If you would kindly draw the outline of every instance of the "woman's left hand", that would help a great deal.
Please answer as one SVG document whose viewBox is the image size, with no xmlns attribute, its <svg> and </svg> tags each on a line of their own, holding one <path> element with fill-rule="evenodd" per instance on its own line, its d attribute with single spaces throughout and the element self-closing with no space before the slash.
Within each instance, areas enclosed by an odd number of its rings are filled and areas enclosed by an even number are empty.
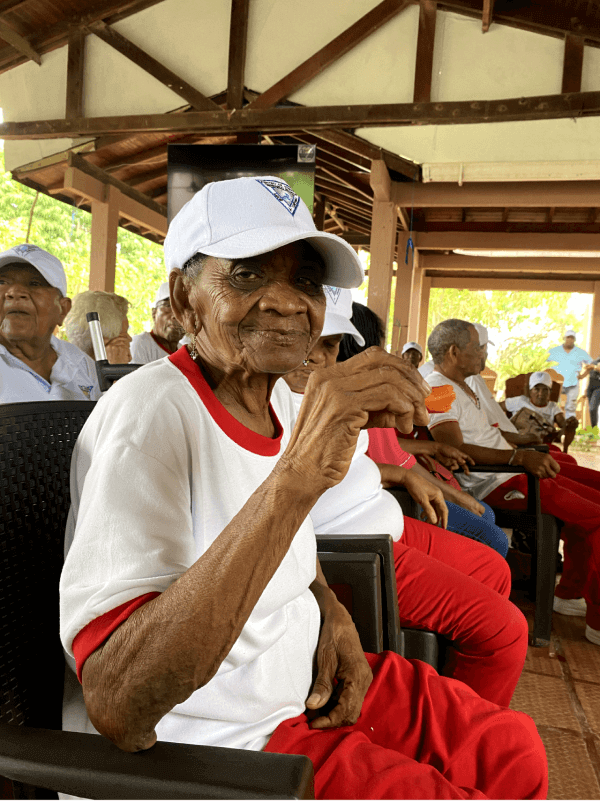
<svg viewBox="0 0 600 801">
<path fill-rule="evenodd" d="M 426 521 L 431 524 L 446 528 L 448 519 L 448 509 L 441 490 L 425 479 L 409 470 L 404 477 L 403 484 L 410 494 L 413 499 L 423 508 Z"/>
<path fill-rule="evenodd" d="M 354 624 L 346 609 L 334 598 L 329 604 L 323 620 L 317 651 L 318 674 L 306 704 L 308 710 L 314 714 L 318 710 L 324 713 L 313 719 L 311 725 L 315 729 L 333 728 L 354 724 L 358 719 L 364 698 L 373 678 L 371 670 L 366 659 Z"/>
</svg>

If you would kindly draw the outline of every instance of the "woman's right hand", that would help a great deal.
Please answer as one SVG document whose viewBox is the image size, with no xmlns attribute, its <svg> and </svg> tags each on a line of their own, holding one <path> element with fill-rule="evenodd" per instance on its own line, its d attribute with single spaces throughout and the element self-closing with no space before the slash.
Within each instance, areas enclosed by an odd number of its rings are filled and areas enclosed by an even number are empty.
<svg viewBox="0 0 600 801">
<path fill-rule="evenodd" d="M 354 454 L 360 429 L 372 427 L 397 428 L 404 433 L 412 432 L 413 425 L 426 425 L 428 421 L 424 400 L 431 390 L 410 362 L 396 357 L 377 347 L 372 347 L 344 362 L 338 363 L 332 367 L 313 370 L 309 379 L 298 417 L 287 448 L 277 467 L 277 472 L 287 469 L 297 476 L 304 486 L 311 482 L 313 491 L 322 492 L 340 482 L 346 474 Z"/>
</svg>

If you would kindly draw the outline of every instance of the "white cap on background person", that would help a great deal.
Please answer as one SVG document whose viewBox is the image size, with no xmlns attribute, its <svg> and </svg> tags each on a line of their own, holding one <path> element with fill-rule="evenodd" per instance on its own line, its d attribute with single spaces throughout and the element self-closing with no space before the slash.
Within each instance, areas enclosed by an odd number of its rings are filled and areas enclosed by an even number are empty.
<svg viewBox="0 0 600 801">
<path fill-rule="evenodd" d="M 478 333 L 480 346 L 482 347 L 488 344 L 492 346 L 496 344 L 489 340 L 488 335 L 488 331 L 486 327 L 479 323 L 471 323 L 476 329 Z"/>
<path fill-rule="evenodd" d="M 553 382 L 551 376 L 547 372 L 541 371 L 536 372 L 532 373 L 529 379 L 529 388 L 531 389 L 537 385 L 542 384 L 546 386 L 551 389 Z"/>
<path fill-rule="evenodd" d="M 16 262 L 28 264 L 34 267 L 45 279 L 50 285 L 58 289 L 63 297 L 67 295 L 67 280 L 63 265 L 58 258 L 35 245 L 25 243 L 13 247 L 6 251 L 0 253 L 0 267 Z"/>
<path fill-rule="evenodd" d="M 416 342 L 407 342 L 402 348 L 401 355 L 410 349 L 416 349 L 423 357 L 423 351 L 421 346 Z"/>
<path fill-rule="evenodd" d="M 164 254 L 167 271 L 182 267 L 196 252 L 219 258 L 242 259 L 263 254 L 297 241 L 307 241 L 321 256 L 325 264 L 324 284 L 337 287 L 351 288 L 360 286 L 364 279 L 362 265 L 355 250 L 340 237 L 317 230 L 310 212 L 303 200 L 280 178 L 272 176 L 259 177 L 245 177 L 208 183 L 187 202 L 172 220 L 164 244 Z"/>
<path fill-rule="evenodd" d="M 155 298 L 152 308 L 155 309 L 161 301 L 170 299 L 169 283 L 168 281 L 162 283 L 158 289 Z"/>
<path fill-rule="evenodd" d="M 571 329 L 567 329 L 564 335 L 565 338 L 570 337 L 576 338 L 576 334 L 575 330 Z"/>
<path fill-rule="evenodd" d="M 352 292 L 348 289 L 326 286 L 323 287 L 326 297 L 326 311 L 323 329 L 322 328 L 321 337 L 332 336 L 338 334 L 351 334 L 361 348 L 365 345 L 365 341 L 363 337 L 353 324 L 350 319 L 352 315 Z"/>
</svg>

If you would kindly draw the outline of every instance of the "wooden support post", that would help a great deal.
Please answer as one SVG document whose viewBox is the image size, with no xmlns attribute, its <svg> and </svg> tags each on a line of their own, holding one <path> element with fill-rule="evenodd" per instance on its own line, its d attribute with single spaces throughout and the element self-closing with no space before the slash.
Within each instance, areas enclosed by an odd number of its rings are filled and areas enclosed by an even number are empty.
<svg viewBox="0 0 600 801">
<path fill-rule="evenodd" d="M 408 327 L 408 341 L 416 341 L 418 337 L 419 323 L 420 316 L 424 273 L 424 269 L 417 249 L 415 248 L 413 262 L 410 301 L 410 309 Z"/>
<path fill-rule="evenodd" d="M 326 202 L 324 197 L 315 195 L 313 210 L 313 216 L 315 225 L 317 229 L 321 231 L 324 230 L 325 211 Z"/>
<path fill-rule="evenodd" d="M 83 101 L 84 60 L 85 34 L 82 29 L 75 29 L 70 32 L 68 45 L 67 68 L 66 102 L 65 115 L 68 120 L 84 116 Z"/>
<path fill-rule="evenodd" d="M 431 284 L 431 278 L 424 276 L 422 280 L 421 291 L 421 298 L 418 328 L 418 333 L 416 341 L 423 347 L 424 359 L 425 360 L 428 321 Z"/>
<path fill-rule="evenodd" d="M 387 331 L 387 326 L 390 301 L 394 253 L 396 241 L 396 226 L 397 216 L 395 203 L 375 200 L 373 206 L 373 210 L 370 245 L 371 258 L 369 272 L 368 300 L 366 305 L 381 318 Z"/>
<path fill-rule="evenodd" d="M 119 216 L 119 192 L 114 186 L 106 186 L 105 202 L 92 200 L 91 251 L 89 289 L 94 290 L 114 291 L 116 268 L 116 251 Z"/>
<path fill-rule="evenodd" d="M 398 241 L 397 250 L 398 256 L 394 305 L 393 326 L 391 349 L 392 354 L 399 355 L 402 347 L 408 340 L 408 326 L 410 310 L 410 291 L 412 279 L 412 264 L 406 265 L 405 260 L 406 245 L 409 234 L 403 231 L 398 233 Z"/>
<path fill-rule="evenodd" d="M 596 281 L 594 284 L 594 291 L 592 315 L 589 348 L 589 352 L 595 359 L 600 353 L 600 282 Z"/>
</svg>

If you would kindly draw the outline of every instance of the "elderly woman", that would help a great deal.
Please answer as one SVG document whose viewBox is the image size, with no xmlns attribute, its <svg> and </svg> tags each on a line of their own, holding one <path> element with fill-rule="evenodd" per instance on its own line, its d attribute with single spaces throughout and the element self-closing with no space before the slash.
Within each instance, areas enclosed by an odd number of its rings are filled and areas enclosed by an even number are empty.
<svg viewBox="0 0 600 801">
<path fill-rule="evenodd" d="M 128 317 L 129 303 L 127 299 L 113 292 L 97 291 L 90 290 L 76 295 L 73 301 L 72 308 L 65 320 L 65 328 L 68 340 L 79 348 L 90 357 L 94 359 L 94 354 L 89 326 L 86 316 L 90 311 L 98 312 L 108 361 L 112 364 L 125 364 L 131 361 L 130 343 L 132 339 L 128 332 L 129 324 Z"/>
<path fill-rule="evenodd" d="M 63 265 L 56 257 L 34 245 L 20 244 L 0 254 L 0 403 L 49 400 L 96 400 L 100 394 L 94 362 L 77 348 L 53 335 L 54 329 L 62 324 L 71 307 L 71 301 L 67 296 L 67 282 Z"/>
<path fill-rule="evenodd" d="M 178 349 L 179 344 L 187 344 L 180 341 L 184 335 L 182 328 L 174 316 L 170 301 L 169 282 L 163 282 L 157 291 L 152 309 L 152 317 L 153 325 L 151 331 L 135 335 L 131 344 L 131 349 L 133 361 L 138 364 L 145 364 L 164 357 L 173 353 Z"/>
<path fill-rule="evenodd" d="M 483 793 L 495 797 L 543 797 L 547 787 L 544 751 L 531 719 L 483 700 L 463 684 L 443 678 L 426 665 L 391 654 L 364 655 L 351 619 L 328 588 L 319 567 L 310 512 L 319 497 L 346 475 L 361 428 L 375 423 L 410 428 L 414 419 L 423 420 L 426 389 L 409 366 L 376 348 L 352 362 L 313 374 L 306 391 L 309 402 L 296 421 L 291 393 L 280 377 L 305 361 L 322 330 L 325 305 L 323 285 L 356 286 L 363 278 L 354 251 L 336 237 L 316 231 L 310 213 L 290 187 L 278 178 L 245 178 L 208 184 L 173 218 L 165 244 L 173 307 L 192 344 L 121 379 L 97 406 L 78 440 L 73 463 L 73 504 L 67 534 L 68 551 L 61 583 L 61 637 L 82 681 L 82 693 L 70 686 L 63 716 L 67 728 L 100 732 L 127 751 L 150 748 L 156 739 L 307 754 L 315 766 L 317 797 L 410 797 L 417 787 L 422 797 L 465 797 Z"/>
</svg>

